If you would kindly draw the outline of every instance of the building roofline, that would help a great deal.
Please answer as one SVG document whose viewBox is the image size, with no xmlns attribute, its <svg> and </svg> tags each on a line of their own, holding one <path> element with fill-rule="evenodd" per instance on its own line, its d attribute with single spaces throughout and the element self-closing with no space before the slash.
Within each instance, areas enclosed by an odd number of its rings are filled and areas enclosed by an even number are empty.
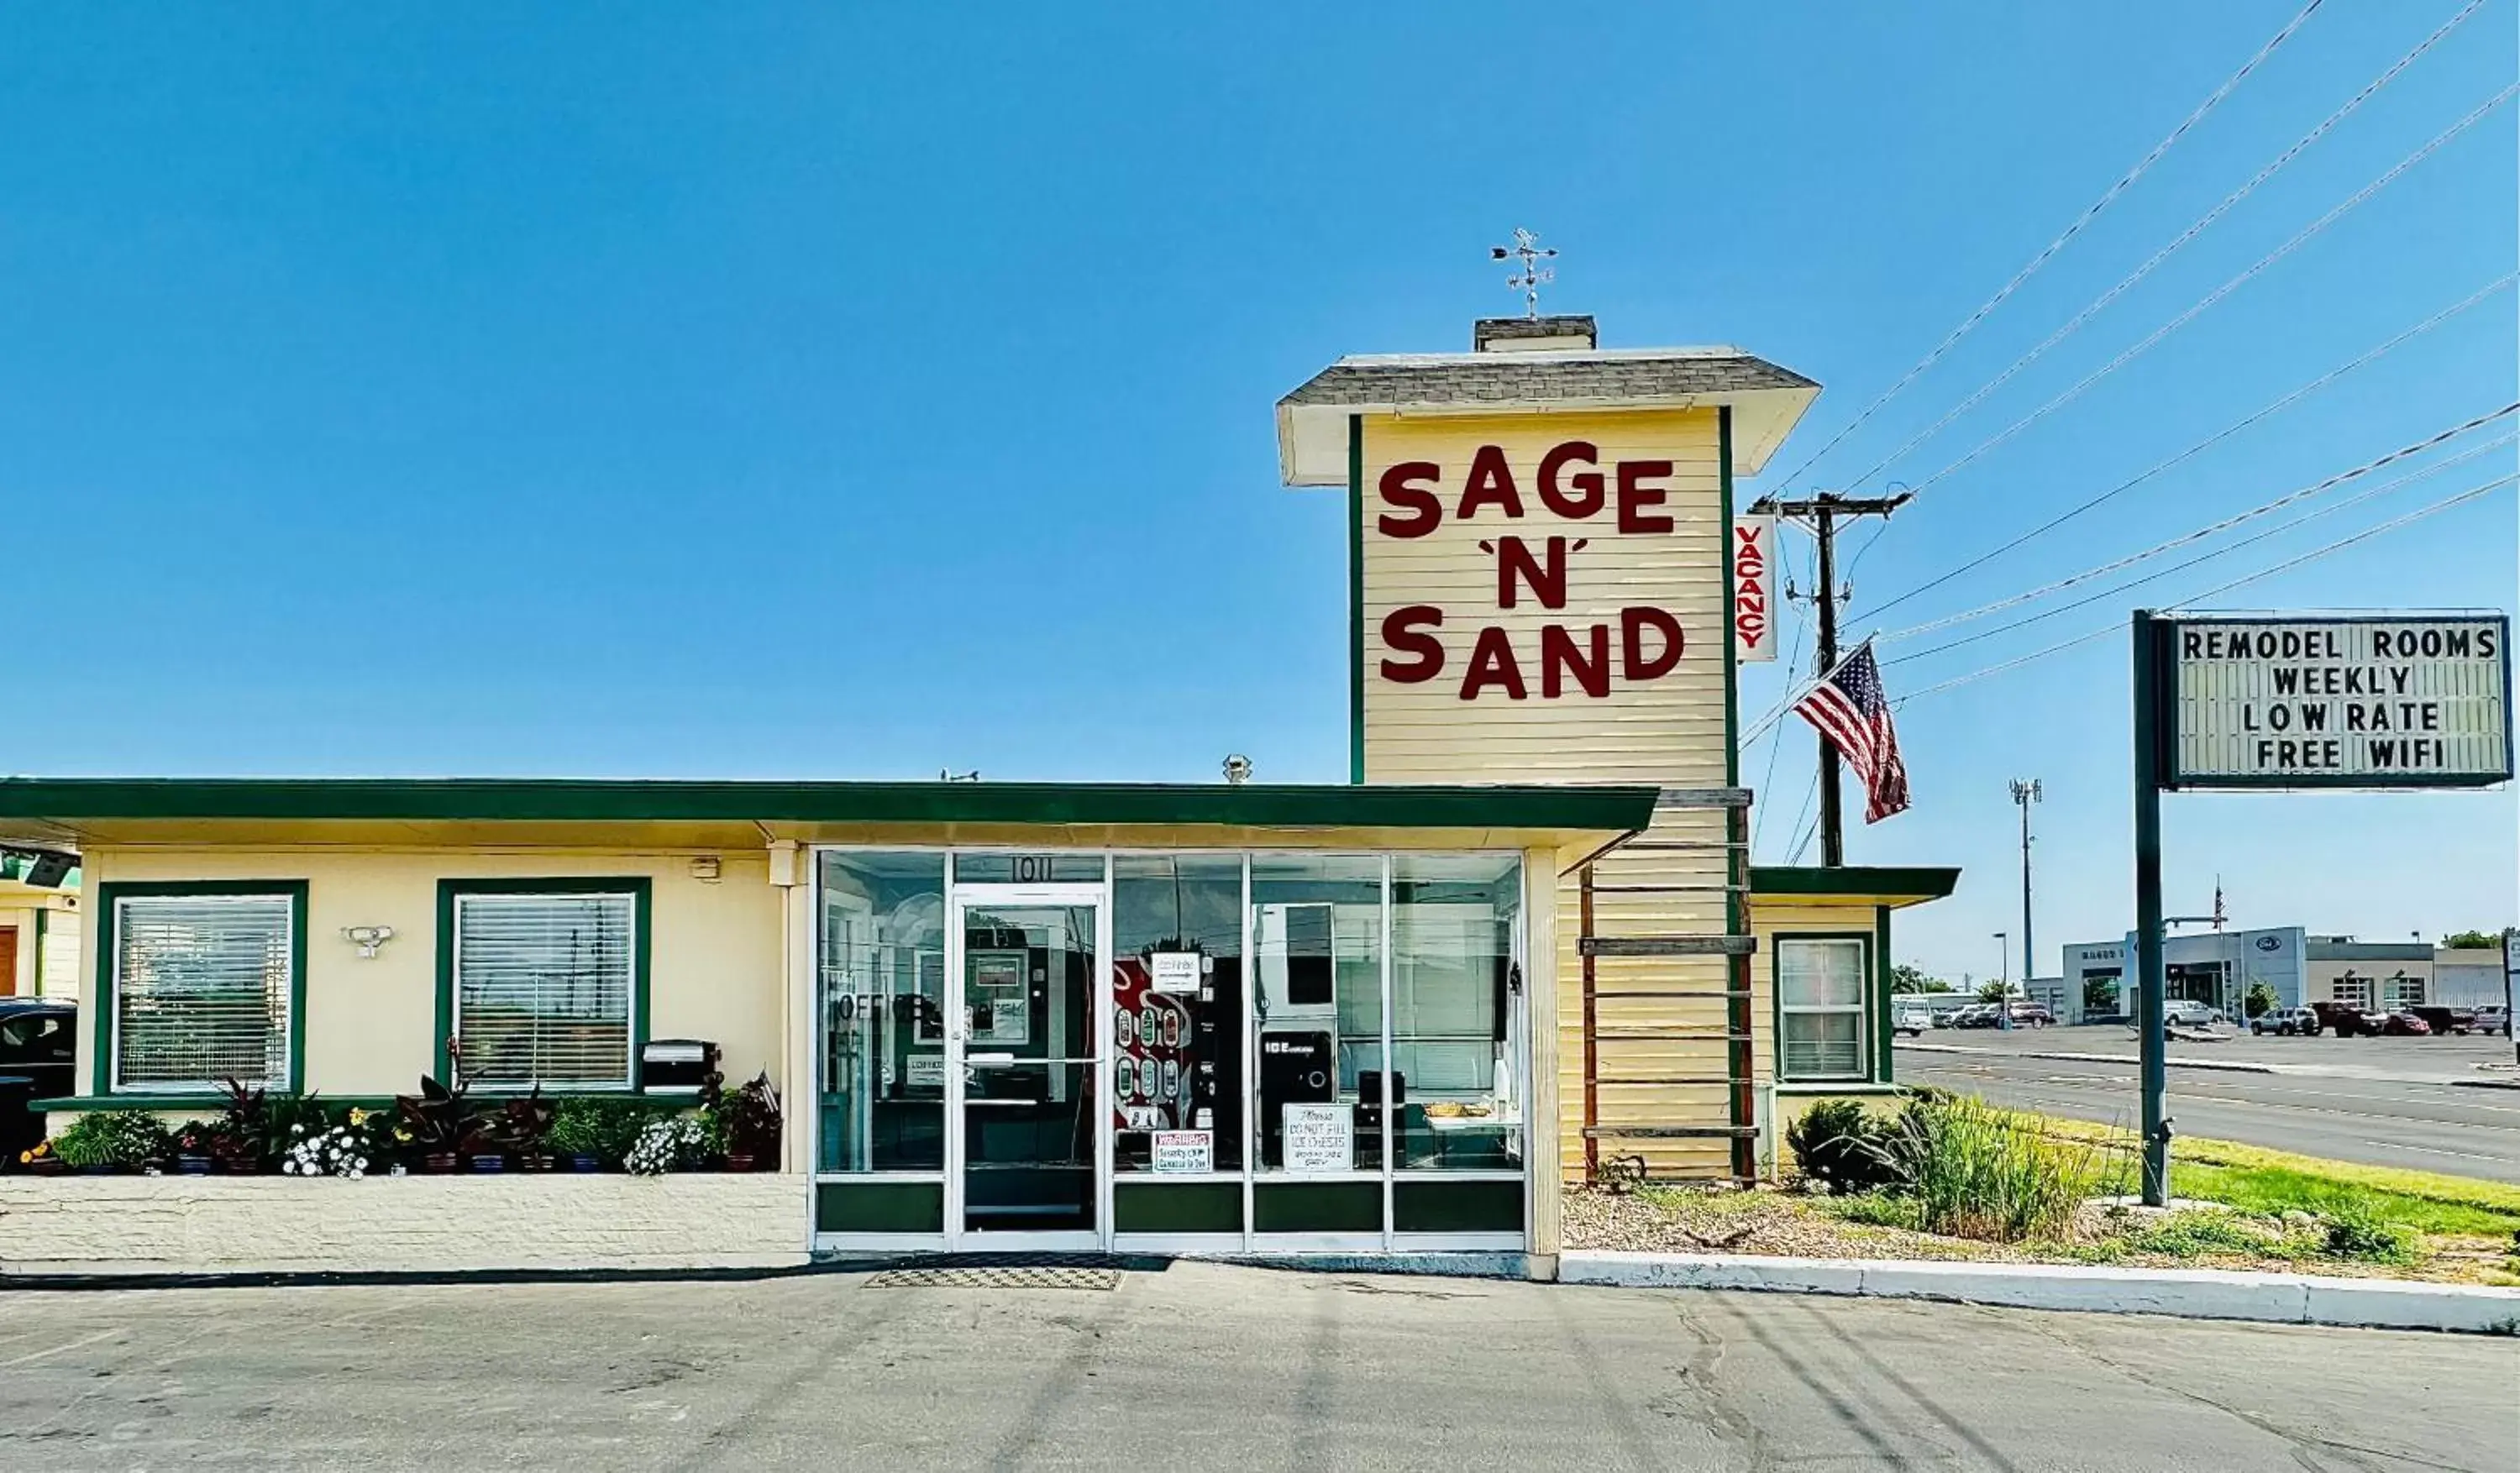
<svg viewBox="0 0 2520 1473">
<path fill-rule="evenodd" d="M 1647 785 L 1422 785 L 818 781 L 685 780 L 275 778 L 177 779 L 0 778 L 0 824 L 13 820 L 76 828 L 85 822 L 123 820 L 331 820 L 481 822 L 725 822 L 1236 826 L 1267 827 L 1385 827 L 1627 831 L 1649 826 L 1658 789 Z"/>
</svg>

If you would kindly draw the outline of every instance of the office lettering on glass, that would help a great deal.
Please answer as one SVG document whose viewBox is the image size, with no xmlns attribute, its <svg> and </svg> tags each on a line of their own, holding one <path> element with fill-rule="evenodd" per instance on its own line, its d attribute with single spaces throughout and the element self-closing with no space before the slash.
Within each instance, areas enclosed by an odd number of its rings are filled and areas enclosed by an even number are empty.
<svg viewBox="0 0 2520 1473">
<path fill-rule="evenodd" d="M 1676 530 L 1669 498 L 1676 466 L 1668 459 L 1617 460 L 1604 469 L 1595 443 L 1569 439 L 1541 455 L 1528 500 L 1503 445 L 1478 445 L 1457 492 L 1445 487 L 1440 464 L 1417 459 L 1391 465 L 1378 476 L 1377 535 L 1406 542 L 1434 534 L 1450 517 L 1462 523 L 1492 520 L 1499 529 L 1476 543 L 1493 561 L 1493 608 L 1512 611 L 1528 603 L 1544 610 L 1568 610 L 1570 566 L 1590 550 L 1606 564 L 1617 539 L 1661 536 Z M 1518 648 L 1507 624 L 1491 621 L 1476 625 L 1457 676 L 1462 700 L 1609 696 L 1614 680 L 1634 685 L 1653 682 L 1677 669 L 1688 648 L 1679 618 L 1659 603 L 1629 603 L 1591 621 L 1550 621 L 1540 625 L 1536 647 Z M 1440 633 L 1460 610 L 1422 602 L 1394 608 L 1379 621 L 1381 679 L 1404 686 L 1451 679 L 1454 665 Z"/>
</svg>

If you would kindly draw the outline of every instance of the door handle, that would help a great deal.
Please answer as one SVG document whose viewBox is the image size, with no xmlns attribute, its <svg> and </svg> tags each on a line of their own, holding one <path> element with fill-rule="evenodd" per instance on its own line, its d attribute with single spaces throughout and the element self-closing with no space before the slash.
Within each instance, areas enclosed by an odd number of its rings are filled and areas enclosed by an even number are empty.
<svg viewBox="0 0 2520 1473">
<path fill-rule="evenodd" d="M 976 1066 L 1010 1065 L 1015 1062 L 1015 1056 L 1011 1052 L 981 1052 L 977 1053 L 966 1053 L 965 1064 Z"/>
</svg>

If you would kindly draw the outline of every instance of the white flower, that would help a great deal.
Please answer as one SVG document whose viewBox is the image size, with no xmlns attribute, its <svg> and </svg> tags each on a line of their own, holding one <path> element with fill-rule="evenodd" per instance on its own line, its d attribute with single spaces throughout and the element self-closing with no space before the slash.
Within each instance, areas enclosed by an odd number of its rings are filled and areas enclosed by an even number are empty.
<svg viewBox="0 0 2520 1473">
<path fill-rule="evenodd" d="M 284 1162 L 282 1167 L 284 1174 L 296 1175 L 298 1168 L 298 1163 L 292 1159 Z"/>
<path fill-rule="evenodd" d="M 305 1129 L 302 1124 L 295 1124 L 291 1127 L 292 1135 L 303 1135 Z"/>
<path fill-rule="evenodd" d="M 358 1156 L 352 1163 L 354 1168 L 363 1173 L 369 1165 L 368 1157 Z"/>
</svg>

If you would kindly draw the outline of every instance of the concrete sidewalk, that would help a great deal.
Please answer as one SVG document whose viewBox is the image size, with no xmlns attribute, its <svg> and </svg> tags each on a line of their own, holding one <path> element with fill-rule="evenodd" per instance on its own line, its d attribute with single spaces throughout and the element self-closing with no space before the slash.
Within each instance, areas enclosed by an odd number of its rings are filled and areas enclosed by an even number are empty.
<svg viewBox="0 0 2520 1473">
<path fill-rule="evenodd" d="M 2416 1329 L 2500 1335 L 2520 1335 L 2520 1289 L 2282 1273 L 1998 1263 L 1839 1260 L 1735 1255 L 1694 1255 L 1584 1250 L 1560 1256 L 1560 1283 L 1625 1287 L 1742 1290 L 1929 1300 L 2043 1310 L 2162 1315 L 2183 1317 L 2369 1328 Z"/>
</svg>

